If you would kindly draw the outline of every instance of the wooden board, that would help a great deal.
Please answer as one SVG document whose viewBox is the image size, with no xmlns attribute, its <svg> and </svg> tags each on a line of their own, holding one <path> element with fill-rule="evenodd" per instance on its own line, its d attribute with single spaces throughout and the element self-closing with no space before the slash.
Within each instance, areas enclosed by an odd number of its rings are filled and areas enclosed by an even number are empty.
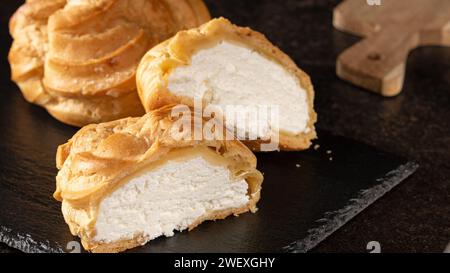
<svg viewBox="0 0 450 273">
<path fill-rule="evenodd" d="M 385 96 L 393 96 L 401 92 L 403 84 L 407 57 L 410 51 L 420 46 L 434 45 L 443 46 L 450 46 L 450 0 L 346 0 L 334 9 L 333 26 L 339 30 L 361 36 L 366 38 L 343 52 L 337 59 L 336 70 L 339 77 L 352 83 Z"/>
</svg>

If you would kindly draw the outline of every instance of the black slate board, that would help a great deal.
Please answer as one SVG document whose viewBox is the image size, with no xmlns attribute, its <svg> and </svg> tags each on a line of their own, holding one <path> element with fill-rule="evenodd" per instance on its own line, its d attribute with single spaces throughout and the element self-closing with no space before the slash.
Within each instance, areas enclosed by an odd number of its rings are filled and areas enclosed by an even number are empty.
<svg viewBox="0 0 450 273">
<path fill-rule="evenodd" d="M 192 232 L 177 233 L 174 237 L 157 239 L 145 246 L 129 252 L 280 252 L 306 252 L 416 170 L 417 164 L 400 157 L 384 152 L 355 141 L 332 135 L 320 130 L 319 149 L 298 153 L 271 153 L 258 155 L 259 167 L 266 175 L 258 213 L 231 217 L 222 221 L 204 223 Z M 0 227 L 0 241 L 26 252 L 64 252 L 69 241 L 78 240 L 71 235 L 60 212 L 60 204 L 52 199 L 55 183 L 56 169 L 54 159 L 56 147 L 71 137 L 76 129 L 62 124 L 53 119 L 42 109 L 24 102 L 17 87 L 9 80 L 9 68 L 6 57 L 10 42 L 7 32 L 7 19 L 20 2 L 16 1 L 2 10 L 0 36 L 9 43 L 0 43 Z M 327 154 L 326 150 L 331 150 L 333 154 Z"/>
<path fill-rule="evenodd" d="M 257 213 L 231 217 L 222 221 L 204 223 L 192 232 L 177 233 L 174 237 L 157 239 L 145 246 L 130 252 L 271 252 L 275 251 L 306 252 L 412 173 L 417 168 L 416 164 L 400 157 L 379 151 L 374 148 L 352 140 L 332 135 L 324 131 L 319 131 L 318 150 L 311 149 L 305 152 L 279 152 L 258 154 L 258 164 L 265 176 L 262 197 Z M 78 239 L 71 236 L 60 212 L 60 204 L 52 199 L 56 172 L 54 158 L 57 145 L 65 142 L 77 130 L 54 120 L 43 110 L 24 101 L 14 85 L 2 79 L 2 87 L 9 89 L 0 91 L 0 241 L 26 252 L 64 252 L 68 242 Z"/>
</svg>

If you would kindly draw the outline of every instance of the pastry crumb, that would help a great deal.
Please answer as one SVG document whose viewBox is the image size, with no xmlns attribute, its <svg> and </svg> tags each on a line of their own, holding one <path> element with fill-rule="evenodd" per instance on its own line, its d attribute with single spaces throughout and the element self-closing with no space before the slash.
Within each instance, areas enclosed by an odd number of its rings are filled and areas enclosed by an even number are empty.
<svg viewBox="0 0 450 273">
<path fill-rule="evenodd" d="M 314 147 L 314 150 L 317 150 L 321 147 L 319 146 L 321 145 L 318 144 L 314 145 L 313 149 Z"/>
<path fill-rule="evenodd" d="M 333 161 L 333 157 L 329 157 L 329 161 Z"/>
<path fill-rule="evenodd" d="M 331 150 L 327 150 L 326 153 L 328 154 L 332 154 L 332 151 Z"/>
<path fill-rule="evenodd" d="M 296 167 L 299 168 L 302 166 L 300 164 L 296 164 Z"/>
</svg>

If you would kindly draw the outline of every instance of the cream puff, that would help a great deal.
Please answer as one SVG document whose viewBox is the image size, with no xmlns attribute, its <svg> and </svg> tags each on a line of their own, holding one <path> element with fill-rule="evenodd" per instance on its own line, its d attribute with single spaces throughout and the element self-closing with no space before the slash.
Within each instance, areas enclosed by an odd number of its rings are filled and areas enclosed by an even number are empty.
<svg viewBox="0 0 450 273">
<path fill-rule="evenodd" d="M 73 235 L 79 236 L 86 250 L 94 252 L 117 252 L 142 245 L 157 237 L 174 235 L 174 231 L 191 230 L 204 221 L 222 219 L 230 215 L 236 215 L 249 211 L 255 212 L 257 203 L 260 198 L 262 175 L 256 168 L 256 159 L 252 152 L 238 140 L 196 140 L 190 130 L 180 130 L 177 115 L 173 115 L 173 106 L 167 106 L 160 109 L 152 111 L 140 118 L 130 118 L 84 127 L 65 144 L 58 148 L 56 160 L 59 171 L 57 177 L 57 188 L 53 196 L 62 203 L 62 213 Z M 192 128 L 198 127 L 193 121 Z"/>
<path fill-rule="evenodd" d="M 168 104 L 179 103 L 193 107 L 199 105 L 204 109 L 208 107 L 220 109 L 228 128 L 237 131 L 248 125 L 256 129 L 252 139 L 248 138 L 249 132 L 244 128 L 240 138 L 254 150 L 263 150 L 260 145 L 264 140 L 274 136 L 278 137 L 279 146 L 271 146 L 271 150 L 306 150 L 316 136 L 314 125 L 316 121 L 316 114 L 313 108 L 314 91 L 309 76 L 304 72 L 284 53 L 259 33 L 252 30 L 234 25 L 224 18 L 210 20 L 211 21 L 197 28 L 179 32 L 172 38 L 154 47 L 143 58 L 137 70 L 137 84 L 139 95 L 147 112 Z M 276 115 L 274 119 L 268 119 L 269 115 L 262 115 L 257 110 L 268 106 Z M 234 106 L 241 106 L 242 114 L 226 110 Z M 248 119 L 257 111 L 258 119 Z M 247 120 L 243 123 L 235 122 L 240 117 Z"/>
<path fill-rule="evenodd" d="M 29 0 L 19 8 L 10 21 L 10 31 L 14 40 L 9 55 L 13 79 L 19 86 L 26 100 L 46 108 L 50 114 L 59 120 L 70 125 L 81 126 L 93 123 L 103 122 L 130 116 L 140 116 L 145 113 L 136 91 L 135 75 L 137 66 L 142 57 L 150 48 L 173 35 L 179 30 L 195 27 L 209 20 L 209 13 L 202 0 Z"/>
</svg>

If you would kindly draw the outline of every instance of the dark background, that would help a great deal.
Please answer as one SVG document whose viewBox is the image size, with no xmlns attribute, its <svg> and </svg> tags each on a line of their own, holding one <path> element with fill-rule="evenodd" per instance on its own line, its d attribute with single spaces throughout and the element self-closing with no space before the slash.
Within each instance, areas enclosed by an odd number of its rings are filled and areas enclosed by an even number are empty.
<svg viewBox="0 0 450 273">
<path fill-rule="evenodd" d="M 418 162 L 421 166 L 415 174 L 367 209 L 315 248 L 312 252 L 367 252 L 366 245 L 369 241 L 379 241 L 383 252 L 442 252 L 450 239 L 450 48 L 429 47 L 416 49 L 409 55 L 404 90 L 398 97 L 386 99 L 362 90 L 338 79 L 335 74 L 335 60 L 339 53 L 360 39 L 334 30 L 331 21 L 333 8 L 341 1 L 333 0 L 206 0 L 213 17 L 223 16 L 240 25 L 249 26 L 265 34 L 273 42 L 293 58 L 296 63 L 312 77 L 316 92 L 315 107 L 319 116 L 318 127 L 407 157 Z M 9 17 L 22 2 L 9 0 L 1 6 L 1 41 L 3 45 L 11 42 L 7 29 Z M 0 244 L 0 252 L 15 251 L 5 245 Z M 6 52 L 2 52 L 0 59 L 3 68 L 6 61 Z M 17 90 L 1 90 L 0 92 L 20 92 Z"/>
</svg>

